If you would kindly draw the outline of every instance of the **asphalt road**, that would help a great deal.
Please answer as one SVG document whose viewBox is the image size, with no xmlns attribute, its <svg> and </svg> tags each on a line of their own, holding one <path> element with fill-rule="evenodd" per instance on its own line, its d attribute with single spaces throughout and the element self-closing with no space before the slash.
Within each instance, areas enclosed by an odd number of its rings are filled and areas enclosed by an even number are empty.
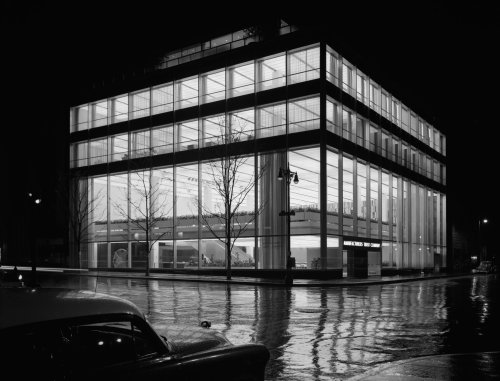
<svg viewBox="0 0 500 381">
<path fill-rule="evenodd" d="M 261 342 L 267 346 L 271 353 L 265 380 L 321 380 L 344 379 L 360 375 L 390 362 L 410 359 L 422 356 L 458 353 L 500 351 L 499 328 L 500 314 L 499 304 L 500 286 L 498 275 L 477 275 L 391 284 L 325 288 L 317 287 L 290 288 L 253 285 L 231 285 L 175 281 L 84 277 L 73 275 L 41 274 L 39 279 L 42 286 L 70 287 L 94 290 L 126 298 L 137 304 L 146 314 L 153 326 L 159 329 L 173 323 L 198 325 L 201 320 L 211 320 L 212 328 L 224 332 L 233 343 Z"/>
</svg>

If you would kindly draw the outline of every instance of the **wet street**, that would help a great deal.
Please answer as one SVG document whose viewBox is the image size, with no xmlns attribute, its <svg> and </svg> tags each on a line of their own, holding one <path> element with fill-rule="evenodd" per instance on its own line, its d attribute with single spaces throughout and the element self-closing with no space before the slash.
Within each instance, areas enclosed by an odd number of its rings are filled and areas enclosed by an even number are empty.
<svg viewBox="0 0 500 381">
<path fill-rule="evenodd" d="M 40 278 L 40 285 L 88 289 L 129 299 L 142 309 L 154 327 L 158 329 L 173 323 L 198 325 L 201 320 L 210 320 L 214 329 L 222 331 L 235 344 L 258 342 L 265 344 L 272 354 L 266 372 L 266 380 L 322 380 L 343 379 L 360 374 L 384 363 L 427 355 L 500 350 L 499 330 L 500 318 L 499 300 L 500 286 L 498 275 L 478 275 L 381 285 L 321 288 L 230 285 L 175 281 L 140 280 L 53 274 L 44 273 Z"/>
</svg>

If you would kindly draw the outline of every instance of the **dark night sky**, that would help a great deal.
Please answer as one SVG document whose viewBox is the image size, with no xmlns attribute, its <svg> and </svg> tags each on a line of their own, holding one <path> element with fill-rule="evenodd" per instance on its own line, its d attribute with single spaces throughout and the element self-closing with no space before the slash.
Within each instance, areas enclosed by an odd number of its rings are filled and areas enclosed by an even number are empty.
<svg viewBox="0 0 500 381">
<path fill-rule="evenodd" d="M 217 8 L 214 1 L 200 9 L 190 2 L 172 9 L 146 1 L 136 3 L 95 1 L 77 2 L 19 2 L 12 0 L 2 2 L 2 87 L 3 91 L 1 140 L 2 164 L 2 190 L 11 200 L 22 189 L 36 187 L 48 194 L 52 192 L 56 170 L 66 153 L 61 137 L 67 133 L 68 103 L 87 89 L 94 80 L 105 77 L 118 68 L 130 68 L 160 50 L 167 50 L 208 38 L 263 20 L 257 9 L 266 9 L 266 17 L 280 14 L 276 8 L 262 7 L 253 2 L 252 9 L 238 10 L 239 3 Z M 499 45 L 499 20 L 493 7 L 477 1 L 466 6 L 438 1 L 418 1 L 412 6 L 405 2 L 373 2 L 369 3 L 351 2 L 330 10 L 306 11 L 298 7 L 292 11 L 282 11 L 281 16 L 297 24 L 327 26 L 348 59 L 427 120 L 448 134 L 448 177 L 450 200 L 454 214 L 475 228 L 479 216 L 491 216 L 493 209 L 499 210 L 494 183 L 498 162 L 495 154 L 493 132 L 498 126 L 496 115 L 498 95 L 498 81 L 495 69 L 499 67 L 495 52 Z"/>
</svg>

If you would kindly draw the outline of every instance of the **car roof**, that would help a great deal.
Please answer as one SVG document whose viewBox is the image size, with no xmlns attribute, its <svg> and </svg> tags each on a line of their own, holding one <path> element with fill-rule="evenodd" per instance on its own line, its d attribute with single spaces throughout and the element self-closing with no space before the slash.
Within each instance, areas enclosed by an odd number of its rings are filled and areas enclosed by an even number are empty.
<svg viewBox="0 0 500 381">
<path fill-rule="evenodd" d="M 116 297 L 91 291 L 56 288 L 0 288 L 0 329 L 53 320 L 111 314 L 129 314 L 144 317 L 141 311 L 132 302 Z"/>
</svg>

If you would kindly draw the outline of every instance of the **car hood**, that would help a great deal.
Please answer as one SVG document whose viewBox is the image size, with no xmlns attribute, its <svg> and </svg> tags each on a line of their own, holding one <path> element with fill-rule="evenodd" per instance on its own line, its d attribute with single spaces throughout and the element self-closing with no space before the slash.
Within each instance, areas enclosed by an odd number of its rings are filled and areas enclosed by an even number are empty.
<svg viewBox="0 0 500 381">
<path fill-rule="evenodd" d="M 230 346 L 232 345 L 224 335 L 209 328 L 196 327 L 180 325 L 176 325 L 164 329 L 159 333 L 167 338 L 167 341 L 174 353 L 184 355 L 203 351 L 226 346 Z"/>
</svg>

